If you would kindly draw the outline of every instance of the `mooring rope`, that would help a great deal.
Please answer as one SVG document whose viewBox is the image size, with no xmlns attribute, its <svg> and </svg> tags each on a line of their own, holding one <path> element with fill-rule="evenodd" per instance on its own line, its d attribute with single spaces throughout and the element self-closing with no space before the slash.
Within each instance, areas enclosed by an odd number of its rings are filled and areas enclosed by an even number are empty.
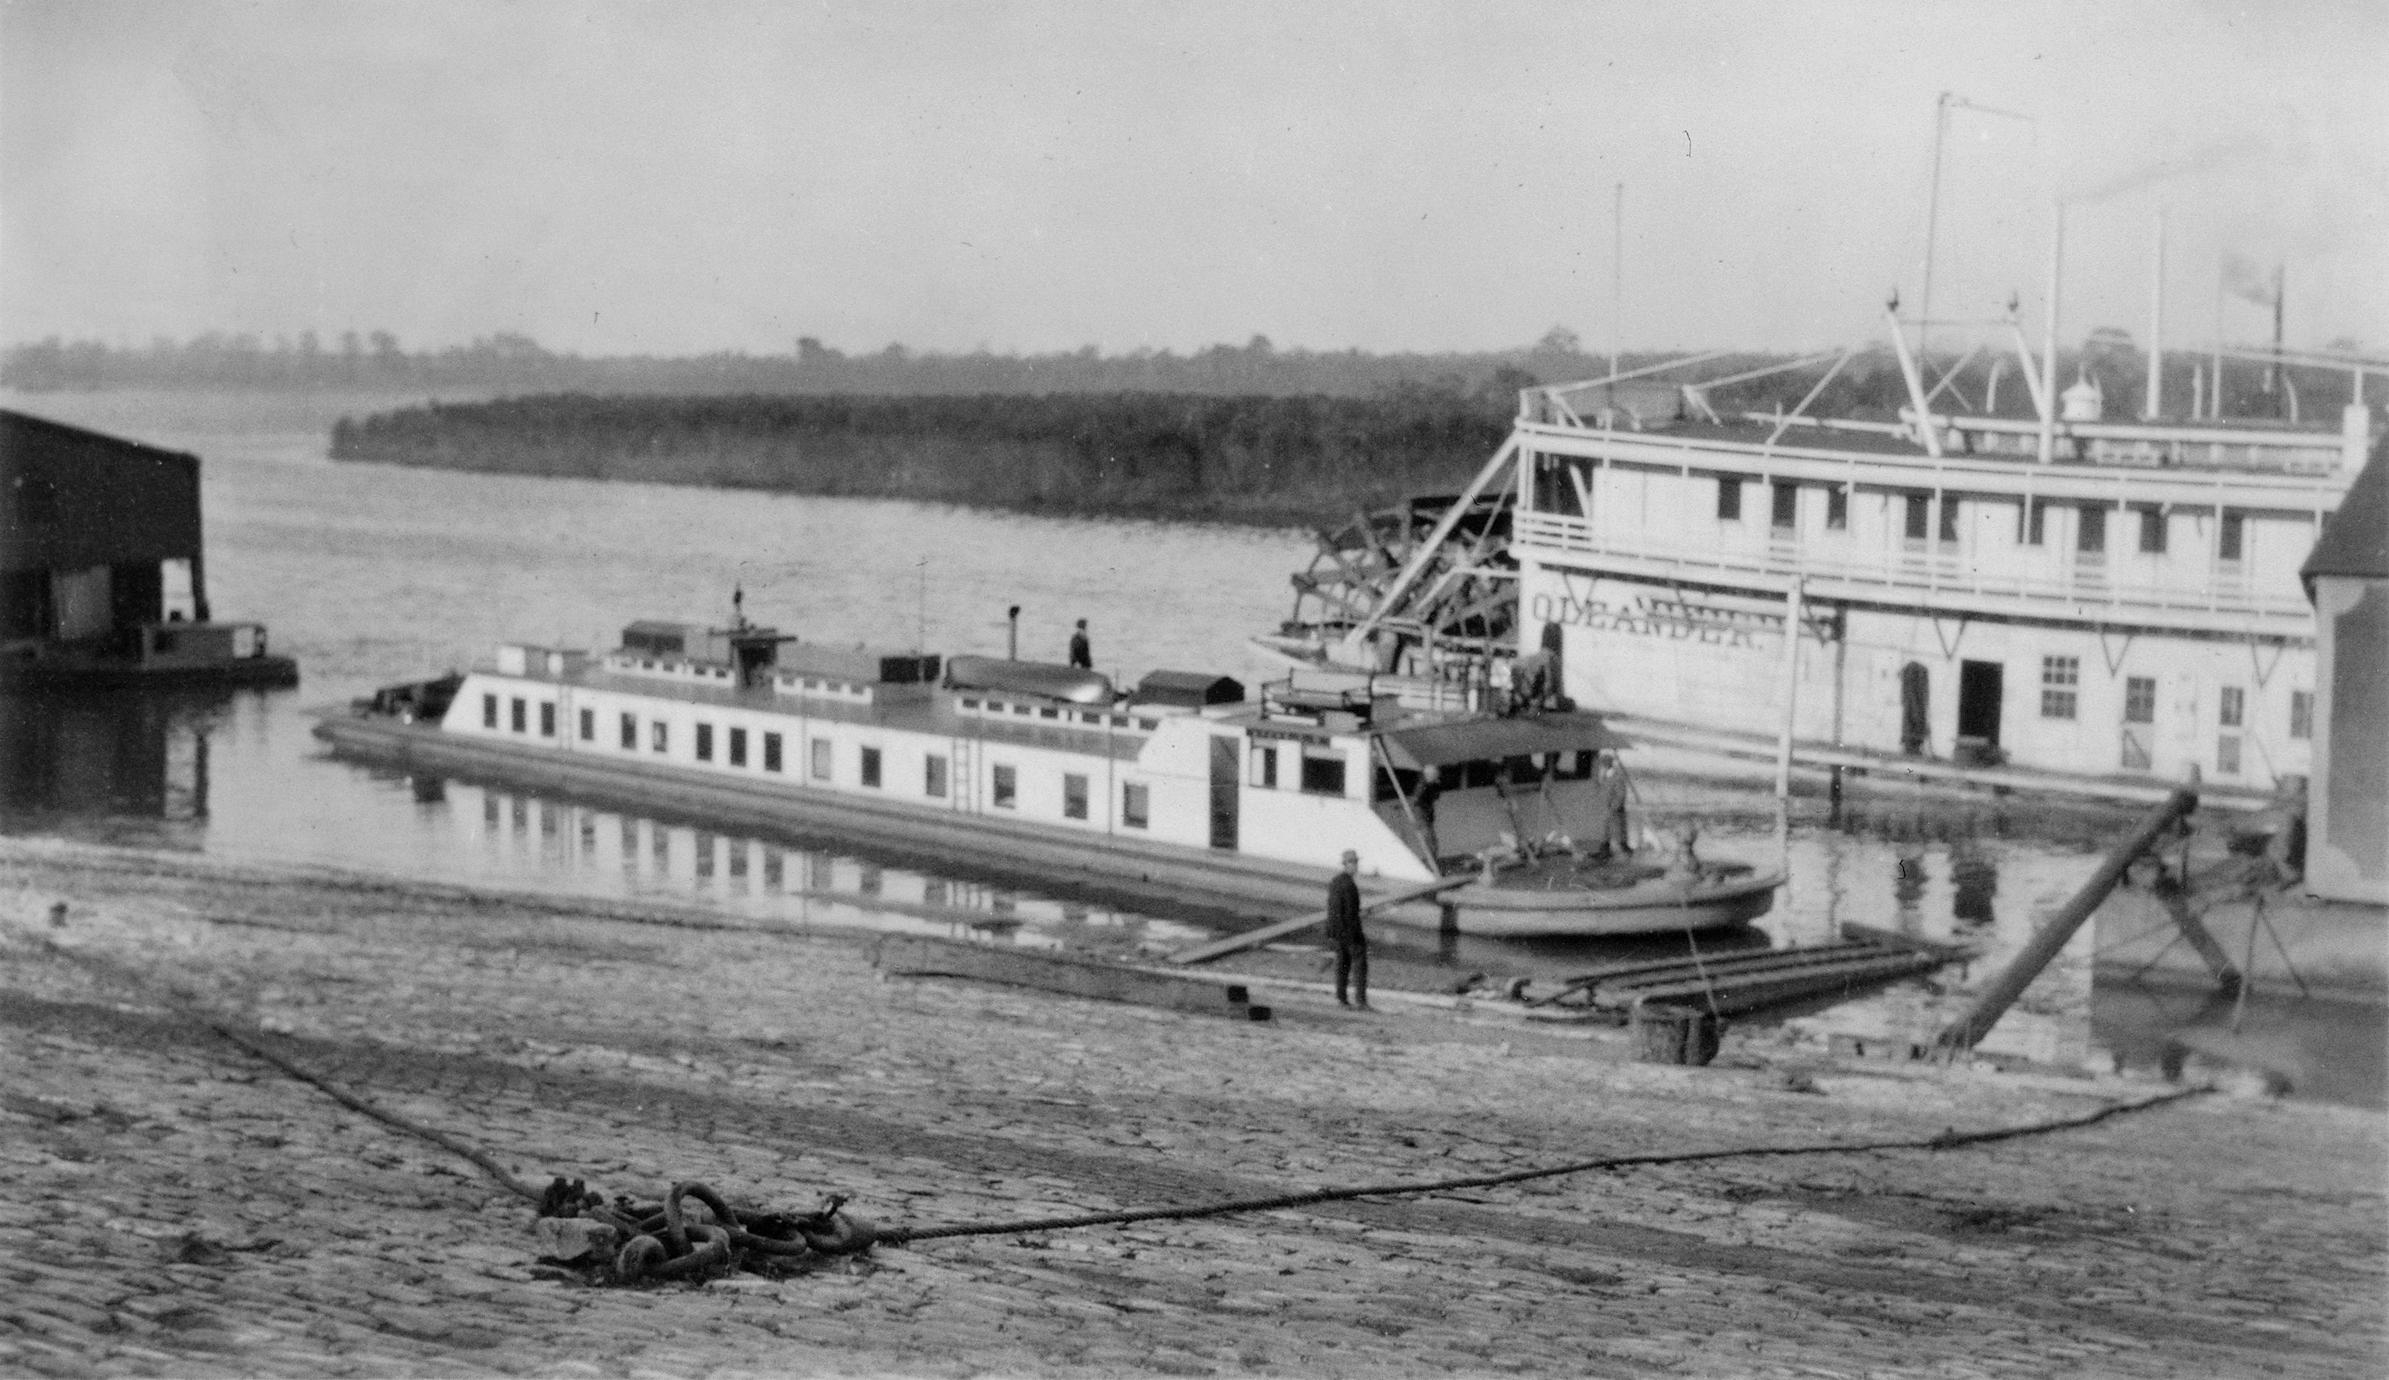
<svg viewBox="0 0 2389 1380">
<path fill-rule="evenodd" d="M 1508 1185 L 1591 1172 L 1726 1160 L 1871 1153 L 1905 1150 L 1939 1151 L 2049 1134 L 2142 1112 L 2212 1091 L 2200 1085 L 2174 1089 L 2148 1098 L 2112 1103 L 2084 1114 L 1966 1132 L 1949 1129 L 1928 1137 L 1895 1137 L 1867 1141 L 1748 1146 L 1596 1157 L 1536 1168 L 1439 1179 L 1313 1190 L 1192 1205 L 1051 1216 L 990 1223 L 865 1228 L 832 1253 L 843 1254 L 877 1242 L 893 1246 L 966 1237 L 1022 1234 L 1166 1220 L 1191 1220 L 1373 1198 L 1410 1196 Z M 532 1189 L 484 1152 L 454 1136 L 392 1112 L 351 1089 L 291 1059 L 188 998 L 115 961 L 72 950 L 37 935 L 48 953 L 136 987 L 229 1043 L 364 1115 L 464 1158 L 509 1192 L 536 1204 L 547 1204 L 555 1192 Z M 677 1185 L 666 1205 L 670 1213 L 682 1194 L 697 1195 L 737 1236 L 736 1217 L 701 1185 Z M 634 1279 L 648 1266 L 625 1272 Z M 835 1214 L 835 1199 L 822 1218 Z"/>
</svg>

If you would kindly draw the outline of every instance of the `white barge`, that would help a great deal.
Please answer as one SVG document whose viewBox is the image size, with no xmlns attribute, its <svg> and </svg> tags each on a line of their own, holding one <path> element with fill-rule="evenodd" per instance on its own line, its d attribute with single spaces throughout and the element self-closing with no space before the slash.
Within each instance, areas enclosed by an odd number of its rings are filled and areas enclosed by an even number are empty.
<svg viewBox="0 0 2389 1380">
<path fill-rule="evenodd" d="M 1377 912 L 1383 919 L 1474 935 L 1588 936 L 1696 930 L 1744 923 L 1769 909 L 1782 874 L 1697 860 L 1688 842 L 1664 863 L 1604 847 L 1621 833 L 1623 778 L 1605 779 L 1599 757 L 1623 743 L 1590 714 L 1543 711 L 1504 715 L 1426 711 L 1362 690 L 1302 691 L 1289 682 L 1250 702 L 1233 679 L 1161 672 L 1121 696 L 1102 675 L 1035 663 L 818 647 L 738 619 L 732 627 L 636 622 L 608 655 L 514 644 L 464 676 L 391 690 L 320 719 L 316 732 L 339 754 L 429 772 L 489 777 L 689 810 L 736 823 L 832 833 L 1070 882 L 1114 883 L 1283 912 L 1315 910 L 1343 851 L 1359 854 L 1365 896 L 1442 890 Z"/>
</svg>

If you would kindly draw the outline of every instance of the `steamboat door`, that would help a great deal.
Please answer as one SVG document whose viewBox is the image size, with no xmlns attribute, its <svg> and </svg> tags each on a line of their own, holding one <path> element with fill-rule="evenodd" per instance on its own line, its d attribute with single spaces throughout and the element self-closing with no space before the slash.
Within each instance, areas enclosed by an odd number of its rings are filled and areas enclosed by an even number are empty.
<svg viewBox="0 0 2389 1380">
<path fill-rule="evenodd" d="M 1995 749 L 1999 742 L 2003 693 L 2003 663 L 1968 660 L 1961 662 L 1957 712 L 1957 734 L 1961 743 L 1984 749 Z"/>
<path fill-rule="evenodd" d="M 1209 739 L 1210 829 L 1209 844 L 1214 849 L 1235 850 L 1238 846 L 1240 771 L 1240 752 L 1237 738 L 1215 734 Z"/>
</svg>

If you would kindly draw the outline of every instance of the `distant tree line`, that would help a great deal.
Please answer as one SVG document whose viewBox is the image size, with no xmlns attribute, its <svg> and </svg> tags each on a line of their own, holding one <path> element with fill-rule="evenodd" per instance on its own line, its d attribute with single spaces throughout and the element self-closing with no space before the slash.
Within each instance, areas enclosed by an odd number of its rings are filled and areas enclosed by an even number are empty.
<svg viewBox="0 0 2389 1380">
<path fill-rule="evenodd" d="M 328 344 L 311 331 L 267 341 L 253 334 L 208 333 L 183 342 L 161 338 L 144 347 L 50 339 L 0 350 L 0 385 L 26 390 L 133 388 L 417 393 L 933 396 L 1158 393 L 1244 398 L 1258 396 L 1364 398 L 1423 395 L 1462 399 L 1508 412 L 1520 387 L 1600 377 L 1609 367 L 1562 326 L 1531 346 L 1504 351 L 1376 353 L 1275 348 L 1265 336 L 1185 354 L 1146 350 L 1107 355 L 1091 347 L 1048 354 L 913 352 L 900 345 L 851 356 L 807 336 L 788 354 L 588 357 L 548 350 L 526 335 L 498 334 L 461 346 L 407 351 L 390 332 L 346 332 Z M 2330 422 L 2350 394 L 2347 374 L 2305 365 L 2272 372 L 2253 360 L 2225 363 L 2225 413 Z M 1881 345 L 1852 358 L 1809 406 L 1813 413 L 1886 418 L 1907 402 L 1906 386 L 1892 350 Z M 2076 350 L 2060 351 L 2059 387 L 2086 373 L 2103 383 L 2111 417 L 2138 412 L 2146 361 L 2123 330 L 2099 328 Z M 2031 397 L 2015 361 L 1992 351 L 1961 361 L 1944 354 L 1926 368 L 1928 387 L 1954 364 L 1959 373 L 1935 405 L 2027 416 Z M 1795 408 L 1822 372 L 1822 365 L 1712 391 L 1707 401 L 1721 410 Z M 2179 349 L 2168 356 L 2165 390 L 2169 414 L 2185 414 L 2201 357 Z M 1664 383 L 1743 372 L 1785 362 L 1789 356 L 1753 352 L 1712 361 L 1695 372 L 1659 376 Z M 1621 360 L 1628 371 L 1662 362 L 1668 356 L 1643 353 Z"/>
<path fill-rule="evenodd" d="M 893 497 L 1050 513 L 1158 517 L 1265 524 L 1325 522 L 1415 493 L 1457 490 L 1507 435 L 1511 409 L 1456 391 L 1411 390 L 1369 398 L 1159 393 L 874 396 L 852 395 L 611 396 L 570 394 L 412 407 L 338 422 L 332 437 L 333 458 L 500 472 L 741 487 L 813 494 Z"/>
</svg>

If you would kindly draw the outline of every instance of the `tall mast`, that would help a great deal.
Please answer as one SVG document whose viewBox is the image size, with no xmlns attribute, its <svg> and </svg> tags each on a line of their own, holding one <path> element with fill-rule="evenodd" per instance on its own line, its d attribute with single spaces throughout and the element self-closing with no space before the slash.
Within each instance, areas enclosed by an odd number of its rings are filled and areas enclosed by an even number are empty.
<svg viewBox="0 0 2389 1380">
<path fill-rule="evenodd" d="M 2165 261 L 2165 228 L 2163 207 L 2156 212 L 2148 368 L 2144 413 L 2146 420 L 2159 420 L 2163 409 L 2163 356 L 2162 341 Z"/>
<path fill-rule="evenodd" d="M 1622 323 L 1622 254 L 1623 180 L 1615 184 L 1613 203 L 1613 285 L 1610 329 L 1611 341 L 1609 374 L 1614 381 L 1620 370 Z M 1611 399 L 1614 403 L 1614 385 L 1611 390 Z"/>
<path fill-rule="evenodd" d="M 2063 201 L 2054 203 L 2048 296 L 2045 314 L 2043 356 L 2041 362 L 2042 388 L 2039 400 L 2041 410 L 2038 459 L 2043 465 L 2053 463 L 2057 404 L 2055 387 L 2059 305 L 2063 236 Z"/>
</svg>

